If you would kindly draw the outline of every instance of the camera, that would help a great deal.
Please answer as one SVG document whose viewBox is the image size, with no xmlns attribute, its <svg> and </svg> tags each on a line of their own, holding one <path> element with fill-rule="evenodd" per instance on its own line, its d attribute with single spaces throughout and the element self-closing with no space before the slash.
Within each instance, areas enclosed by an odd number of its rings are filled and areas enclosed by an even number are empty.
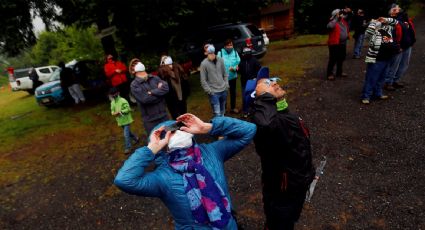
<svg viewBox="0 0 425 230">
<path fill-rule="evenodd" d="M 170 125 L 165 127 L 164 131 L 166 132 L 170 131 L 174 131 L 178 130 L 183 126 L 184 126 L 183 122 L 179 121 L 180 122 L 176 122 Z"/>
</svg>

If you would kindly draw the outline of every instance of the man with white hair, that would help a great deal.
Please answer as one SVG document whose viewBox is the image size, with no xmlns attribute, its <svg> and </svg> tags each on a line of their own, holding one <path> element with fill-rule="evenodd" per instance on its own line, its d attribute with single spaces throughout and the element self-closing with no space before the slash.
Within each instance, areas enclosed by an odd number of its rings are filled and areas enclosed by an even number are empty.
<svg viewBox="0 0 425 230">
<path fill-rule="evenodd" d="M 135 98 L 139 106 L 141 113 L 142 119 L 147 136 L 155 126 L 160 123 L 164 121 L 168 120 L 168 115 L 166 109 L 165 100 L 165 96 L 169 89 L 167 82 L 163 81 L 158 77 L 147 73 L 144 65 L 140 61 L 134 66 L 134 70 L 136 78 L 132 81 L 131 86 L 131 91 Z"/>
</svg>

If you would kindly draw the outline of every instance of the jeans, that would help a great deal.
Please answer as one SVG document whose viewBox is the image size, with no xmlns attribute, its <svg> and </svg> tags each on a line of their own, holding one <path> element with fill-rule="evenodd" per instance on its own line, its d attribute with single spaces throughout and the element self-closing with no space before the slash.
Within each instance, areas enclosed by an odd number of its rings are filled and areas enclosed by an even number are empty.
<svg viewBox="0 0 425 230">
<path fill-rule="evenodd" d="M 209 98 L 210 102 L 213 112 L 214 117 L 220 116 L 224 116 L 226 106 L 227 94 L 227 90 L 226 90 L 222 92 L 213 93 L 212 95 L 209 95 Z"/>
<path fill-rule="evenodd" d="M 410 47 L 406 49 L 401 53 L 401 58 L 399 66 L 397 71 L 394 77 L 393 82 L 398 82 L 400 78 L 404 75 L 408 68 L 410 61 L 412 47 Z"/>
<path fill-rule="evenodd" d="M 336 63 L 336 74 L 337 76 L 341 76 L 343 71 L 342 70 L 343 63 L 345 59 L 346 55 L 346 44 L 342 44 L 340 45 L 333 45 L 329 46 L 329 60 L 327 70 L 327 76 L 333 75 L 333 70 Z"/>
<path fill-rule="evenodd" d="M 361 56 L 361 52 L 363 45 L 365 34 L 361 34 L 355 39 L 355 43 L 353 52 L 354 56 L 359 57 Z"/>
<path fill-rule="evenodd" d="M 379 97 L 383 95 L 382 92 L 382 87 L 384 83 L 385 77 L 386 69 L 390 61 L 391 60 L 387 60 L 383 61 L 376 61 L 376 63 L 368 63 L 367 66 L 366 74 L 363 89 L 361 98 L 364 99 L 369 99 L 373 96 Z"/>
<path fill-rule="evenodd" d="M 131 139 L 132 140 L 136 141 L 138 139 L 137 136 L 132 133 L 130 129 L 130 125 L 123 125 L 125 126 L 120 126 L 123 128 L 125 141 L 125 149 L 130 149 L 132 145 L 131 143 Z"/>
<path fill-rule="evenodd" d="M 389 60 L 389 61 L 388 65 L 385 71 L 385 83 L 388 84 L 392 85 L 393 81 L 394 83 L 395 75 L 399 68 L 400 62 L 402 57 L 402 53 L 400 53 L 395 55 Z"/>
</svg>

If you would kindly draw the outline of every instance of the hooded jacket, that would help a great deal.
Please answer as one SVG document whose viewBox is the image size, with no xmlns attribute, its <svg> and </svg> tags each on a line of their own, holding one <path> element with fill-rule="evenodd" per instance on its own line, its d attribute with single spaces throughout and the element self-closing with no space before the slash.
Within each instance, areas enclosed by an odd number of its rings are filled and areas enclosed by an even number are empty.
<svg viewBox="0 0 425 230">
<path fill-rule="evenodd" d="M 263 195 L 267 194 L 277 200 L 282 199 L 295 194 L 299 194 L 306 191 L 315 174 L 315 170 L 312 161 L 311 149 L 308 130 L 305 127 L 300 117 L 291 113 L 286 109 L 278 112 L 276 104 L 277 101 L 275 97 L 268 92 L 255 99 L 252 112 L 252 120 L 257 126 L 257 132 L 254 138 L 255 148 L 261 160 L 262 170 Z"/>
<path fill-rule="evenodd" d="M 120 111 L 122 115 L 118 116 L 116 116 L 116 120 L 118 124 L 118 126 L 122 126 L 130 124 L 134 121 L 133 120 L 131 113 L 131 108 L 127 100 L 119 96 L 118 96 L 112 100 L 111 103 L 111 113 L 117 112 Z"/>
<path fill-rule="evenodd" d="M 228 75 L 228 80 L 232 80 L 237 78 L 237 72 L 236 70 L 241 60 L 235 48 L 234 50 L 233 48 L 232 52 L 228 53 L 223 47 L 217 54 L 217 56 L 221 57 L 224 61 L 225 68 L 226 72 Z M 230 71 L 230 67 L 234 67 L 234 71 Z"/>
<path fill-rule="evenodd" d="M 136 150 L 123 165 L 116 176 L 114 183 L 122 190 L 128 193 L 141 196 L 152 197 L 158 197 L 168 207 L 175 222 L 175 229 L 200 230 L 208 230 L 213 229 L 209 226 L 196 223 L 195 222 L 191 212 L 188 199 L 184 191 L 183 179 L 181 174 L 175 172 L 168 164 L 167 154 L 163 151 L 159 151 L 155 156 L 148 147 L 143 147 Z M 199 144 L 200 149 L 204 166 L 215 180 L 222 188 L 232 207 L 227 181 L 224 172 L 224 162 L 232 157 L 239 152 L 250 143 L 256 131 L 255 125 L 245 121 L 227 117 L 217 117 L 212 119 L 212 128 L 209 133 L 211 136 L 224 136 L 223 139 L 207 144 Z M 224 229 L 231 230 L 237 229 L 236 221 L 232 218 Z M 153 172 L 146 173 L 145 168 L 154 160 L 157 166 Z M 171 121 L 160 123 L 157 127 L 171 123 Z"/>
<path fill-rule="evenodd" d="M 127 81 L 126 73 L 127 69 L 125 65 L 122 62 L 118 61 L 108 61 L 104 66 L 105 75 L 106 75 L 108 82 L 112 87 L 115 87 L 124 83 Z M 123 72 L 119 73 L 118 73 L 114 70 L 119 69 Z"/>
</svg>

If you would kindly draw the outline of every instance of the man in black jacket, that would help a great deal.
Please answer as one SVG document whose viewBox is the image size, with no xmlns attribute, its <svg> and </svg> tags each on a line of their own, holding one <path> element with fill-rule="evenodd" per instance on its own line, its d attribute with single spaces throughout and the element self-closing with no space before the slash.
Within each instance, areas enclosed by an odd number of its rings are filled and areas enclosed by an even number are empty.
<svg viewBox="0 0 425 230">
<path fill-rule="evenodd" d="M 260 63 L 258 61 L 252 54 L 252 49 L 248 47 L 245 47 L 242 52 L 241 59 L 241 61 L 239 65 L 239 72 L 241 76 L 240 81 L 241 81 L 241 85 L 242 95 L 244 95 L 245 89 L 246 84 L 249 79 L 257 78 L 257 74 L 261 67 Z M 242 103 L 243 117 L 247 117 L 248 113 L 249 106 L 247 102 L 246 102 L 243 97 Z"/>
<path fill-rule="evenodd" d="M 316 173 L 313 165 L 308 131 L 305 127 L 300 117 L 293 114 L 288 111 L 286 100 L 284 99 L 285 91 L 274 81 L 267 78 L 258 80 L 256 88 L 256 97 L 253 105 L 252 114 L 252 120 L 257 126 L 257 132 L 254 138 L 255 148 L 261 159 L 263 192 L 263 198 L 264 210 L 266 218 L 265 229 L 273 230 L 276 229 L 282 230 L 293 229 L 295 222 L 299 219 L 303 206 L 307 190 Z"/>
</svg>

